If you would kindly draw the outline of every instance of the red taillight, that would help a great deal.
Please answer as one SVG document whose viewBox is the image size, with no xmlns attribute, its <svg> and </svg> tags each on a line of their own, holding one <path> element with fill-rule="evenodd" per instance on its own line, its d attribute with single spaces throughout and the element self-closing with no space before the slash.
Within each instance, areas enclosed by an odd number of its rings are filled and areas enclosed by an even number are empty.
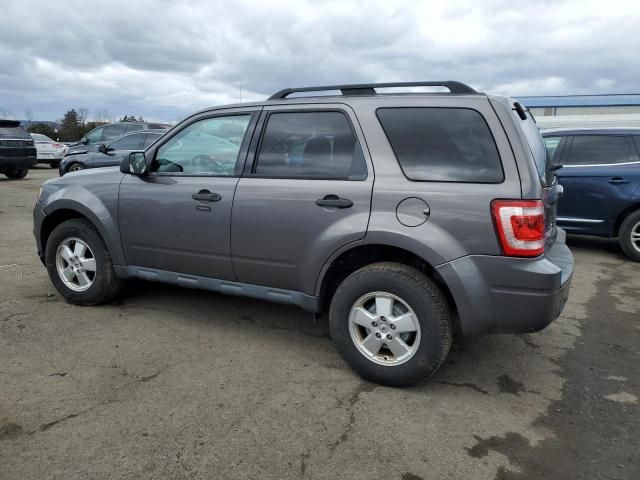
<svg viewBox="0 0 640 480">
<path fill-rule="evenodd" d="M 534 257 L 544 253 L 544 239 L 545 229 L 544 206 L 541 200 L 493 200 L 491 207 L 493 218 L 504 254 L 508 256 L 517 256 Z"/>
</svg>

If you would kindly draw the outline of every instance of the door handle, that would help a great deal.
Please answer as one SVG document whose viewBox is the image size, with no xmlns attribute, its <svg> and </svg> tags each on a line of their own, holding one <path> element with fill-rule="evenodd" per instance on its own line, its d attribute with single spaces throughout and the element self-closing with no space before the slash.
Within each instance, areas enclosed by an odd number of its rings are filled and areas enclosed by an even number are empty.
<svg viewBox="0 0 640 480">
<path fill-rule="evenodd" d="M 328 194 L 324 198 L 315 200 L 316 205 L 323 207 L 331 207 L 343 209 L 345 208 L 349 208 L 353 206 L 353 202 L 350 200 L 345 198 L 341 198 L 333 194 Z"/>
<path fill-rule="evenodd" d="M 624 184 L 629 183 L 625 178 L 621 177 L 611 177 L 608 182 L 611 184 L 616 185 Z"/>
<path fill-rule="evenodd" d="M 212 193 L 208 190 L 203 189 L 196 193 L 192 194 L 192 199 L 205 202 L 216 202 L 222 199 L 221 195 L 216 193 Z"/>
</svg>

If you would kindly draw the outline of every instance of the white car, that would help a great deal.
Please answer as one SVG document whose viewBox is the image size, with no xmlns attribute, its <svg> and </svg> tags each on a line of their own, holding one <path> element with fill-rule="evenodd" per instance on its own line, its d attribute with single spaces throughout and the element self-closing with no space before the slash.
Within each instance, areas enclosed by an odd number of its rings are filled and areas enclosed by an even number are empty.
<svg viewBox="0 0 640 480">
<path fill-rule="evenodd" d="M 37 163 L 48 163 L 52 168 L 56 168 L 68 150 L 67 146 L 59 142 L 57 142 L 42 134 L 32 133 L 31 136 L 33 138 L 37 152 Z"/>
</svg>

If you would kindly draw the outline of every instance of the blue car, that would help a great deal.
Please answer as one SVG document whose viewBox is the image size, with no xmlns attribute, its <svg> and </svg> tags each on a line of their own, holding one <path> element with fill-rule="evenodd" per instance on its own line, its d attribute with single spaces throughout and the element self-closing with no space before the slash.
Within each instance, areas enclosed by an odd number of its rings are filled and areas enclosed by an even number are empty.
<svg viewBox="0 0 640 480">
<path fill-rule="evenodd" d="M 564 194 L 558 205 L 557 223 L 569 233 L 613 238 L 617 238 L 624 252 L 635 261 L 640 261 L 640 128 L 548 130 L 542 132 L 547 147 L 548 157 L 556 170 L 558 181 L 564 188 Z"/>
<path fill-rule="evenodd" d="M 97 168 L 120 165 L 121 160 L 132 150 L 143 150 L 153 143 L 164 134 L 168 130 L 139 130 L 121 136 L 113 140 L 109 143 L 100 144 L 94 151 L 83 151 L 69 152 L 62 160 L 59 165 L 59 175 L 62 176 L 67 173 L 92 168 Z"/>
</svg>

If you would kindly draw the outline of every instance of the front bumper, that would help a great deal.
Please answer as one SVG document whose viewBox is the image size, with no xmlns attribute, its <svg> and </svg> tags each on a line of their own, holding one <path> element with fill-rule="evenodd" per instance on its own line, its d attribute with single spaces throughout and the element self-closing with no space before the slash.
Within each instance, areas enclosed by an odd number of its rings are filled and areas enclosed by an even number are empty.
<svg viewBox="0 0 640 480">
<path fill-rule="evenodd" d="M 555 244 L 545 255 L 534 259 L 529 259 L 498 256 L 467 256 L 439 266 L 436 270 L 451 291 L 457 309 L 461 334 L 465 336 L 471 336 L 492 333 L 525 333 L 538 331 L 546 327 L 559 316 L 567 300 L 574 267 L 573 255 L 564 242 L 564 235 L 559 235 Z"/>
</svg>

